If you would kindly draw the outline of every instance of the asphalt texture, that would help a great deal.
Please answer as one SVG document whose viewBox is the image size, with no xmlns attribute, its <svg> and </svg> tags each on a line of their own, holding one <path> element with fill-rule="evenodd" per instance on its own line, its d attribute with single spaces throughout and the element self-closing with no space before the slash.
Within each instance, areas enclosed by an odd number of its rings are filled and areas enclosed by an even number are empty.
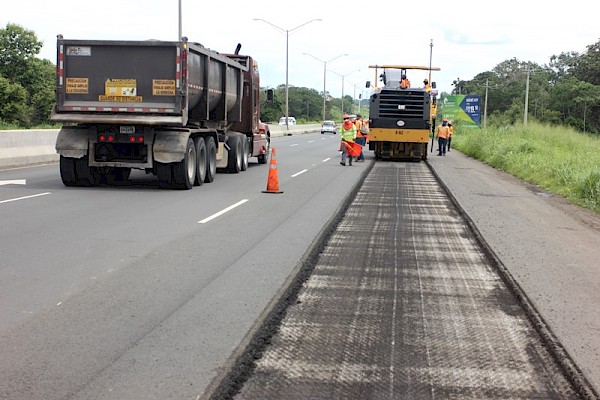
<svg viewBox="0 0 600 400">
<path fill-rule="evenodd" d="M 270 399 L 561 399 L 596 398 L 596 393 L 510 273 L 504 266 L 435 171 L 448 166 L 439 163 L 431 169 L 426 163 L 374 162 L 365 169 L 364 180 L 351 195 L 346 205 L 305 260 L 306 266 L 273 308 L 263 327 L 238 357 L 231 371 L 221 376 L 203 398 Z"/>
</svg>

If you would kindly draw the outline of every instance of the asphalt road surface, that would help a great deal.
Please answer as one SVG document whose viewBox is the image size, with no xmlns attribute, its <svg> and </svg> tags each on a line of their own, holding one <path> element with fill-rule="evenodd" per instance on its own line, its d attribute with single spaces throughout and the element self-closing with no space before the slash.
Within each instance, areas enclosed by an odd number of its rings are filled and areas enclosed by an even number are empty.
<svg viewBox="0 0 600 400">
<path fill-rule="evenodd" d="M 132 187 L 65 188 L 60 181 L 57 165 L 0 172 L 0 182 L 13 181 L 0 186 L 0 322 L 0 399 L 195 399 L 213 387 L 227 372 L 295 276 L 315 259 L 321 239 L 334 236 L 332 227 L 343 221 L 339 211 L 348 209 L 369 166 L 370 152 L 366 163 L 340 167 L 335 136 L 315 134 L 273 139 L 277 152 L 281 194 L 263 194 L 268 169 L 255 163 L 241 175 L 219 174 L 215 182 L 189 191 L 160 191 L 150 177 L 135 175 Z M 438 202 L 448 205 L 447 215 L 437 210 L 437 216 L 461 232 L 472 220 L 492 258 L 496 257 L 554 336 L 577 371 L 559 375 L 571 383 L 580 373 L 597 391 L 600 381 L 599 241 L 599 218 L 453 151 L 447 157 L 431 158 L 431 165 L 441 180 L 436 188 L 447 186 L 451 196 Z M 525 393 L 572 396 L 573 388 L 557 377 L 556 367 L 533 339 L 531 327 L 521 320 L 514 300 L 499 294 L 501 310 L 486 307 L 504 318 L 492 319 L 508 333 L 498 335 L 501 346 L 531 344 L 529 351 L 510 361 L 521 365 L 539 356 L 540 363 L 527 369 L 526 386 Z M 413 299 L 414 292 L 397 292 L 397 301 L 415 312 L 396 314 L 396 321 L 411 321 L 411 334 L 420 332 L 436 348 L 446 337 L 423 322 L 423 315 L 453 311 L 461 302 L 432 302 L 425 308 Z M 446 284 L 429 288 L 465 300 L 486 298 L 501 285 L 497 276 L 490 275 L 482 290 L 461 297 Z M 440 370 L 405 370 L 421 390 L 428 375 L 452 379 L 453 375 Z M 448 274 L 442 282 L 475 283 L 440 263 L 437 269 Z M 351 336 L 345 320 L 340 327 L 366 351 L 374 346 L 372 337 Z M 452 338 L 471 333 L 472 328 L 451 331 L 454 321 L 440 318 Z M 481 248 L 462 253 L 467 265 L 480 257 Z M 331 270 L 356 261 L 332 257 Z M 400 271 L 392 276 L 398 284 L 414 278 Z M 469 370 L 483 380 L 488 363 Z M 478 342 L 482 349 L 499 343 L 485 337 Z M 507 366 L 501 375 L 504 385 L 514 377 Z M 347 372 L 368 371 L 362 363 L 355 363 Z M 380 292 L 367 295 L 362 306 L 369 306 Z M 377 290 L 389 295 L 381 274 Z M 400 388 L 386 382 L 385 396 Z M 375 225 L 361 224 L 362 231 L 375 233 Z M 350 230 L 343 234 L 356 240 L 358 231 Z M 413 348 L 427 348 L 428 341 L 420 341 Z M 465 212 L 452 210 L 451 199 Z M 388 320 L 378 331 L 390 331 Z M 422 168 L 424 164 L 394 164 Z M 311 303 L 302 296 L 300 306 Z M 464 238 L 451 247 L 471 241 Z M 547 364 L 546 377 L 539 369 Z M 320 343 L 334 349 L 336 343 Z M 218 214 L 233 205 L 237 206 L 223 214 Z M 436 282 L 432 274 L 426 282 Z M 319 291 L 319 283 L 310 288 Z"/>
</svg>

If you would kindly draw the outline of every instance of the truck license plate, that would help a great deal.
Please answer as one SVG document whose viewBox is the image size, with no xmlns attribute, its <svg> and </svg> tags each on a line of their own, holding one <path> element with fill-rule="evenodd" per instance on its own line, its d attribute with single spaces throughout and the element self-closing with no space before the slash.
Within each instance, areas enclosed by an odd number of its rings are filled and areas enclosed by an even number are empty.
<svg viewBox="0 0 600 400">
<path fill-rule="evenodd" d="M 135 126 L 120 126 L 120 133 L 123 134 L 134 134 L 135 132 Z"/>
</svg>

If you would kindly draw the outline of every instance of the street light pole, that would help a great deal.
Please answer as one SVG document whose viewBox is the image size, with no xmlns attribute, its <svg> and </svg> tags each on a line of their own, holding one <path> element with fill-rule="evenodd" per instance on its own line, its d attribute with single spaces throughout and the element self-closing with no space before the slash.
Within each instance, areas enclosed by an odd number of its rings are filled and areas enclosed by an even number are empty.
<svg viewBox="0 0 600 400">
<path fill-rule="evenodd" d="M 178 41 L 182 39 L 182 0 L 179 0 L 178 5 L 178 28 L 179 26 L 178 33 Z"/>
<path fill-rule="evenodd" d="M 319 61 L 324 63 L 324 78 L 323 99 L 323 116 L 322 114 L 323 122 L 326 118 L 326 75 L 327 69 L 326 67 L 328 62 L 331 62 L 340 57 L 344 56 L 348 56 L 348 54 L 341 54 L 327 61 L 322 60 L 308 53 L 304 53 L 302 54 L 307 55 Z"/>
<path fill-rule="evenodd" d="M 342 100 L 341 104 L 342 110 L 342 115 L 344 112 L 344 81 L 345 77 L 355 72 L 361 71 L 358 69 L 343 75 L 336 72 L 337 71 L 329 70 L 329 71 L 334 73 L 342 78 Z"/>
<path fill-rule="evenodd" d="M 278 30 L 286 34 L 286 71 L 285 94 L 285 111 L 286 125 L 286 129 L 289 130 L 289 83 L 288 79 L 289 75 L 289 34 L 294 31 L 314 21 L 322 21 L 322 19 L 313 19 L 291 29 L 284 29 L 270 22 L 263 19 L 257 18 L 252 19 L 256 21 L 261 21 L 266 23 L 272 26 Z"/>
<path fill-rule="evenodd" d="M 361 86 L 361 90 L 359 93 L 358 112 L 360 115 L 361 111 L 362 93 L 362 88 Z M 352 84 L 353 88 L 354 88 L 353 99 L 355 102 L 356 98 L 356 85 L 365 81 L 361 80 Z"/>
</svg>

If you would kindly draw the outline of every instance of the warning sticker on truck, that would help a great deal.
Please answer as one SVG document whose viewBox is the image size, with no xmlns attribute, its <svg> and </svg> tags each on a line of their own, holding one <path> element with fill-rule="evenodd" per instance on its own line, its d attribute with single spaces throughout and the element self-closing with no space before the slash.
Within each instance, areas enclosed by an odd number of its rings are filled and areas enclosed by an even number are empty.
<svg viewBox="0 0 600 400">
<path fill-rule="evenodd" d="M 88 94 L 88 78 L 72 78 L 66 77 L 66 94 Z"/>
<path fill-rule="evenodd" d="M 99 101 L 135 102 L 142 102 L 142 97 L 137 95 L 137 84 L 135 79 L 107 79 L 105 82 L 105 94 L 99 96 Z"/>
<path fill-rule="evenodd" d="M 176 92 L 176 87 L 175 80 L 162 80 L 158 79 L 152 81 L 152 94 L 155 96 L 175 96 Z"/>
<path fill-rule="evenodd" d="M 112 96 L 100 95 L 99 97 L 99 101 L 110 102 L 142 102 L 142 97 L 140 96 Z"/>
</svg>

